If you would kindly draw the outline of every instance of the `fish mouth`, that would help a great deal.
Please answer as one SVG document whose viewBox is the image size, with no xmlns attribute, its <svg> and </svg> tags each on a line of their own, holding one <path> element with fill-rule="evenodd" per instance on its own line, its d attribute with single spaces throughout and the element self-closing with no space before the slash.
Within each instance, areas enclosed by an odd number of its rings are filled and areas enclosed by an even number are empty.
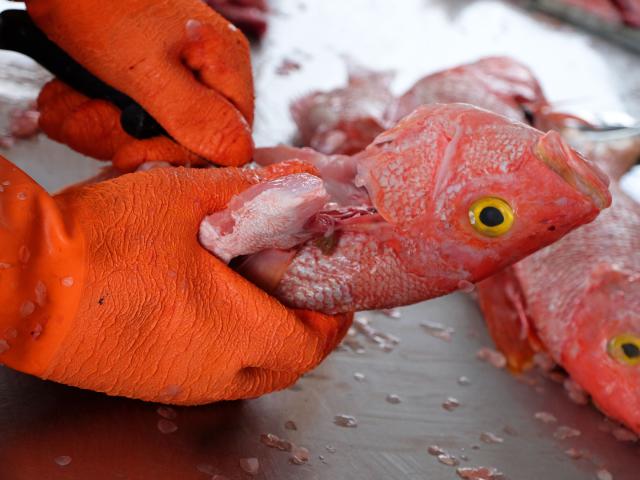
<svg viewBox="0 0 640 480">
<path fill-rule="evenodd" d="M 600 211 L 611 206 L 612 198 L 608 188 L 609 184 L 609 178 L 605 173 L 574 150 L 566 143 L 558 132 L 550 131 L 541 138 L 534 149 L 536 156 L 570 185 L 589 198 Z"/>
</svg>

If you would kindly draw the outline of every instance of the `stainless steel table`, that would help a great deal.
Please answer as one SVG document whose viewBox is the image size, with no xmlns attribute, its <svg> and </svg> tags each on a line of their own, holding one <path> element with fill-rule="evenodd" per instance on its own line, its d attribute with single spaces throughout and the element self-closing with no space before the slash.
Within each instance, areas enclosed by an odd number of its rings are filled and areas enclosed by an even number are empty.
<svg viewBox="0 0 640 480">
<path fill-rule="evenodd" d="M 3 480 L 36 479 L 207 479 L 218 473 L 230 479 L 251 478 L 240 467 L 240 458 L 256 458 L 260 464 L 256 479 L 455 479 L 456 472 L 426 452 L 429 445 L 437 445 L 454 455 L 468 458 L 461 466 L 493 466 L 513 480 L 562 480 L 595 479 L 598 468 L 606 468 L 616 480 L 639 479 L 640 450 L 637 444 L 620 442 L 602 430 L 603 418 L 592 406 L 579 406 L 568 400 L 560 384 L 535 377 L 521 380 L 476 359 L 477 349 L 491 345 L 474 301 L 467 295 L 459 294 L 404 309 L 400 319 L 369 313 L 372 326 L 400 338 L 400 343 L 388 353 L 359 335 L 364 352 L 343 348 L 290 389 L 255 400 L 176 409 L 175 433 L 160 433 L 156 405 L 115 398 L 44 382 L 0 368 L 0 476 Z M 501 1 L 405 0 L 391 2 L 384 0 L 273 0 L 272 29 L 261 46 L 254 49 L 258 101 L 256 135 L 259 146 L 288 141 L 294 130 L 286 109 L 290 100 L 314 88 L 326 88 L 342 84 L 346 78 L 345 56 L 371 67 L 398 70 L 394 89 L 401 91 L 424 73 L 490 54 L 510 54 L 531 65 L 553 101 L 569 109 L 624 110 L 640 116 L 640 59 L 614 46 L 542 17 L 534 17 Z M 95 173 L 99 165 L 41 137 L 4 153 L 52 190 Z M 47 75 L 15 54 L 3 54 L 0 89 L 6 104 L 32 95 Z M 259 439 L 262 433 L 276 434 L 310 450 L 311 460 L 305 465 L 291 465 L 288 454 L 266 446 Z M 419 324 L 424 321 L 439 322 L 455 329 L 450 342 L 431 337 Z M 284 76 L 275 72 L 284 59 L 298 61 L 303 68 Z M 552 435 L 561 424 L 580 430 L 578 437 L 561 440 Z M 353 415 L 359 423 L 355 429 L 334 425 L 335 415 Z M 559 421 L 548 425 L 533 417 L 538 412 L 551 412 Z M 479 440 L 482 432 L 493 432 L 504 442 L 488 444 Z M 441 406 L 449 395 L 459 400 L 460 407 L 450 412 Z M 573 460 L 564 452 L 570 448 L 587 451 L 585 459 Z M 284 428 L 287 421 L 294 421 L 298 430 Z M 470 385 L 459 385 L 461 375 L 469 378 Z M 400 404 L 386 397 L 398 394 Z"/>
</svg>

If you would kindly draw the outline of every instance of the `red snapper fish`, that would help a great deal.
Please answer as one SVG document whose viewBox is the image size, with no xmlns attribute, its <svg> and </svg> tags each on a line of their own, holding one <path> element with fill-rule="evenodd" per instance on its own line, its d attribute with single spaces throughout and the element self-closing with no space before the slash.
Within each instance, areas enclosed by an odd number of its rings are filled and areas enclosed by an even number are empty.
<svg viewBox="0 0 640 480">
<path fill-rule="evenodd" d="M 387 114 L 391 121 L 396 121 L 409 113 L 422 104 L 459 102 L 472 104 L 519 121 L 530 123 L 537 127 L 543 127 L 551 108 L 537 79 L 528 67 L 508 57 L 487 57 L 472 63 L 452 68 L 426 76 L 415 84 L 391 106 Z"/>
<path fill-rule="evenodd" d="M 520 371 L 531 366 L 534 354 L 540 351 L 547 352 L 593 400 L 604 413 L 640 434 L 640 207 L 614 183 L 611 188 L 613 199 L 611 208 L 603 212 L 595 221 L 572 232 L 558 242 L 538 252 L 478 285 L 479 303 L 492 336 L 497 346 L 505 355 L 511 370 Z M 602 161 L 598 162 L 614 179 L 622 173 L 621 165 L 630 163 L 640 152 L 637 141 L 634 148 L 624 147 L 617 153 L 602 144 L 587 148 Z M 613 154 L 621 159 L 610 162 L 606 155 Z"/>
<path fill-rule="evenodd" d="M 286 147 L 257 151 L 256 159 L 263 164 L 296 158 L 316 166 L 319 175 L 295 174 L 252 187 L 232 200 L 227 209 L 207 217 L 200 226 L 200 240 L 203 246 L 289 306 L 329 313 L 396 307 L 440 296 L 482 279 L 557 240 L 575 228 L 594 219 L 610 202 L 606 177 L 564 142 L 556 131 L 545 134 L 523 124 L 466 104 L 425 105 L 379 136 L 365 151 L 353 156 L 336 155 L 329 157 L 308 149 L 298 150 Z"/>
<path fill-rule="evenodd" d="M 364 150 L 376 136 L 421 105 L 436 103 L 467 103 L 508 117 L 515 120 L 532 124 L 538 128 L 545 130 L 561 125 L 568 119 L 568 115 L 553 112 L 537 79 L 526 66 L 508 57 L 487 57 L 475 62 L 444 70 L 427 76 L 418 81 L 402 97 L 394 98 L 389 88 L 392 74 L 367 71 L 362 69 L 351 71 L 348 86 L 327 92 L 315 92 L 293 103 L 291 107 L 292 115 L 298 127 L 300 143 L 326 154 L 353 154 Z"/>
<path fill-rule="evenodd" d="M 289 109 L 298 128 L 300 143 L 322 153 L 329 154 L 354 154 L 361 151 L 372 142 L 374 138 L 389 126 L 385 116 L 386 109 L 393 101 L 393 96 L 389 88 L 393 75 L 388 72 L 374 72 L 351 65 L 349 69 L 349 78 L 347 86 L 327 92 L 316 91 L 294 102 Z"/>
</svg>

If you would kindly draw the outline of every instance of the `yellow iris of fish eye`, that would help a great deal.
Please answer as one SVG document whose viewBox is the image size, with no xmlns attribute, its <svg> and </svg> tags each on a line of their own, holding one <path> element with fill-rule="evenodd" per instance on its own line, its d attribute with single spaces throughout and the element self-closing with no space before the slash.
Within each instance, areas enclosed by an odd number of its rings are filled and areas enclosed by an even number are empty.
<svg viewBox="0 0 640 480">
<path fill-rule="evenodd" d="M 479 233 L 485 236 L 492 237 L 499 237 L 511 230 L 515 218 L 513 210 L 507 202 L 497 197 L 485 197 L 475 201 L 471 206 L 469 210 L 469 220 L 473 228 Z"/>
<path fill-rule="evenodd" d="M 628 333 L 625 333 L 617 336 L 611 339 L 608 344 L 608 352 L 611 357 L 621 363 L 632 366 L 640 364 L 640 336 Z"/>
</svg>

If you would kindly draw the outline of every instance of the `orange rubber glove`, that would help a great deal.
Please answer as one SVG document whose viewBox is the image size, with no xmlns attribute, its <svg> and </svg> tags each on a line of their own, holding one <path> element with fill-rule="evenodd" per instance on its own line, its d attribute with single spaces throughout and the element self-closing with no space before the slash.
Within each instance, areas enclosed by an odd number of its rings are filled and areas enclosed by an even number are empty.
<svg viewBox="0 0 640 480">
<path fill-rule="evenodd" d="M 157 120 L 172 138 L 161 136 L 139 141 L 124 132 L 120 124 L 120 109 L 106 101 L 89 99 L 56 80 L 46 86 L 39 97 L 38 106 L 41 111 L 41 127 L 46 134 L 82 153 L 104 160 L 112 160 L 118 169 L 131 171 L 144 161 L 165 160 L 177 165 L 212 163 L 228 166 L 239 166 L 250 160 L 253 147 L 250 130 L 253 119 L 253 85 L 248 42 L 240 32 L 200 0 L 175 0 L 168 2 L 154 0 L 96 1 L 70 2 L 66 0 L 26 0 L 28 13 L 41 30 L 54 42 L 92 73 L 112 87 L 130 96 Z"/>
<path fill-rule="evenodd" d="M 199 245 L 197 238 L 200 221 L 208 214 L 225 207 L 229 198 L 265 177 L 289 173 L 281 165 L 258 178 L 258 174 L 237 169 L 161 169 L 125 175 L 115 179 L 91 185 L 72 187 L 53 197 L 5 158 L 0 159 L 0 362 L 15 369 L 58 382 L 117 395 L 176 404 L 196 404 L 257 396 L 292 384 L 302 374 L 315 366 L 336 346 L 349 326 L 350 316 L 332 317 L 310 312 L 290 310 L 228 268 Z"/>
</svg>

